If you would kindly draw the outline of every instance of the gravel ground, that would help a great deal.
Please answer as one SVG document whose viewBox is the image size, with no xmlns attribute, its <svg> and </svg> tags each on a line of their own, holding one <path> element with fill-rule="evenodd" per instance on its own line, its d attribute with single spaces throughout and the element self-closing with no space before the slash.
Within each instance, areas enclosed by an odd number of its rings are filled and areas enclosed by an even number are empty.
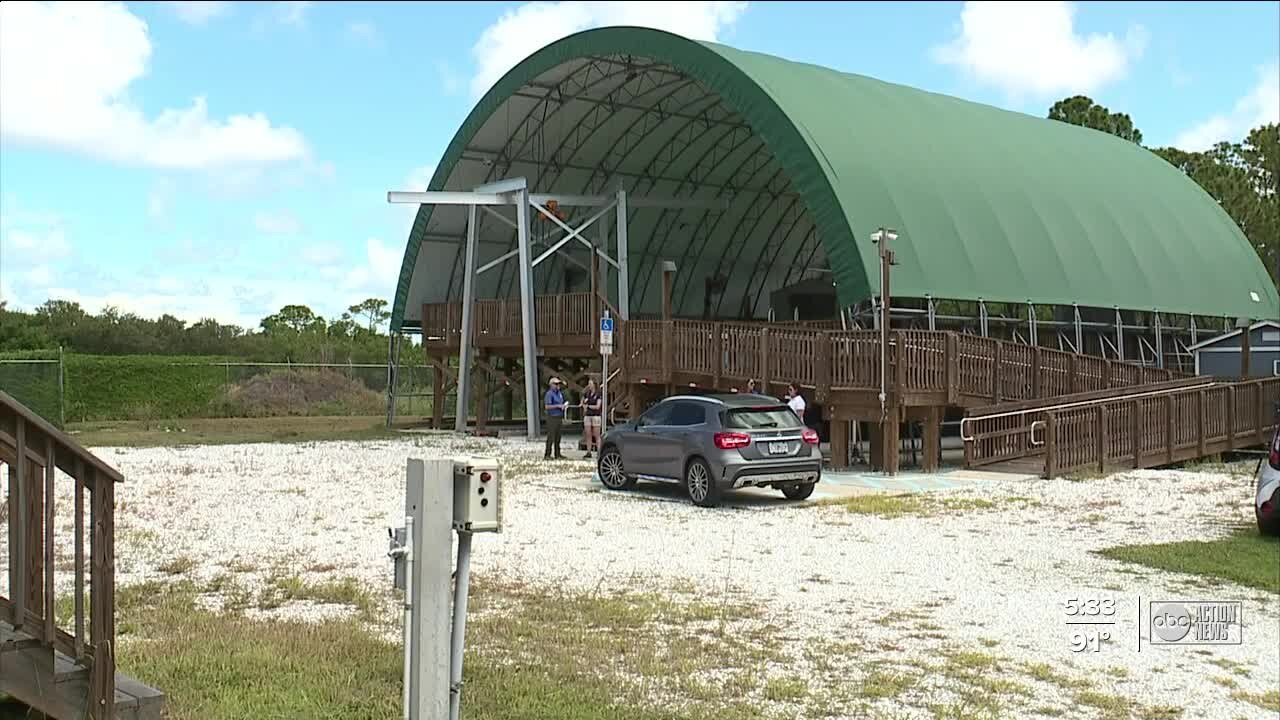
<svg viewBox="0 0 1280 720">
<path fill-rule="evenodd" d="M 498 455 L 508 467 L 502 534 L 477 536 L 473 573 L 536 586 L 669 592 L 673 597 L 692 586 L 703 601 L 758 602 L 778 629 L 794 661 L 774 671 L 818 684 L 864 673 L 869 664 L 912 672 L 952 652 L 975 652 L 999 658 L 1001 670 L 1033 691 L 1022 707 L 1057 707 L 1067 717 L 1100 717 L 1060 682 L 1028 681 L 1026 665 L 1046 662 L 1059 676 L 1088 680 L 1096 692 L 1148 706 L 1183 708 L 1181 718 L 1276 718 L 1275 713 L 1232 697 L 1236 692 L 1263 693 L 1280 688 L 1280 599 L 1260 591 L 1116 563 L 1089 552 L 1116 545 L 1210 538 L 1225 533 L 1229 523 L 1252 523 L 1250 478 L 1210 473 L 1137 471 L 1104 481 L 999 481 L 947 495 L 994 502 L 944 515 L 886 519 L 818 505 L 700 509 L 679 498 L 652 492 L 615 493 L 562 487 L 565 476 L 590 476 L 588 462 L 541 463 L 541 447 L 518 440 L 482 440 L 432 434 L 407 440 L 97 450 L 128 479 L 119 489 L 117 583 L 172 578 L 186 564 L 185 576 L 202 582 L 230 573 L 252 584 L 295 572 L 311 579 L 352 577 L 386 597 L 388 619 L 394 619 L 386 528 L 402 524 L 405 458 L 463 454 Z M 1244 644 L 1203 648 L 1151 648 L 1138 626 L 1138 599 L 1226 599 L 1243 601 Z M 1098 652 L 1071 653 L 1063 604 L 1068 599 L 1114 599 L 1116 624 Z M 915 690 L 870 704 L 897 717 L 928 717 L 930 698 L 947 692 L 945 678 L 926 677 Z M 344 611 L 339 606 L 296 603 L 261 612 L 319 620 Z M 804 650 L 837 645 L 845 655 L 835 665 Z M 1238 686 L 1232 689 L 1213 680 L 1226 675 Z"/>
</svg>

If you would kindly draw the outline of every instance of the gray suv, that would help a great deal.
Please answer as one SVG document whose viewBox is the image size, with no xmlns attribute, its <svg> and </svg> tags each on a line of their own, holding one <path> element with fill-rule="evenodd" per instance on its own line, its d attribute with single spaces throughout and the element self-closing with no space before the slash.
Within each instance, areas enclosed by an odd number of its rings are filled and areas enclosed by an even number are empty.
<svg viewBox="0 0 1280 720">
<path fill-rule="evenodd" d="M 808 499 L 821 475 L 822 459 L 817 432 L 805 426 L 790 408 L 775 398 L 753 394 L 702 395 L 671 396 L 650 407 L 637 419 L 611 428 L 603 437 L 598 463 L 599 476 L 604 487 L 615 490 L 631 489 L 639 479 L 682 485 L 693 502 L 706 508 L 718 505 L 723 490 L 754 486 L 779 488 L 788 499 Z"/>
</svg>

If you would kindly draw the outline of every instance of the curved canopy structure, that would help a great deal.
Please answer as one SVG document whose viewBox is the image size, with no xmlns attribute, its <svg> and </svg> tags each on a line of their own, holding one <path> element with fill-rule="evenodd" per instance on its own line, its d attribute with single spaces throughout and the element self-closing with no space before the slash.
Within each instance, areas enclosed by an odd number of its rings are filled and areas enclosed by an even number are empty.
<svg viewBox="0 0 1280 720">
<path fill-rule="evenodd" d="M 584 31 L 545 47 L 508 72 L 479 102 L 450 143 L 428 190 L 466 190 L 509 177 L 526 177 L 532 192 L 583 195 L 615 192 L 720 201 L 713 209 L 632 208 L 628 220 L 631 312 L 658 312 L 663 259 L 677 263 L 673 302 L 677 316 L 765 317 L 772 291 L 806 281 L 832 280 L 842 306 L 852 306 L 879 293 L 878 258 L 868 235 L 882 225 L 898 230 L 893 296 L 1094 307 L 1200 315 L 1261 318 L 1280 315 L 1276 287 L 1241 231 L 1209 195 L 1164 160 L 1138 145 L 1096 131 L 824 68 L 645 29 L 625 27 Z M 418 328 L 422 303 L 459 299 L 466 207 L 421 206 L 411 231 L 393 308 L 392 329 Z M 536 293 L 564 292 L 589 287 L 589 278 L 557 256 L 534 271 Z M 478 229 L 480 265 L 515 248 L 516 230 L 482 213 Z M 478 278 L 477 298 L 516 295 L 518 276 L 509 263 Z M 554 237 L 551 223 L 534 223 L 534 232 Z"/>
</svg>

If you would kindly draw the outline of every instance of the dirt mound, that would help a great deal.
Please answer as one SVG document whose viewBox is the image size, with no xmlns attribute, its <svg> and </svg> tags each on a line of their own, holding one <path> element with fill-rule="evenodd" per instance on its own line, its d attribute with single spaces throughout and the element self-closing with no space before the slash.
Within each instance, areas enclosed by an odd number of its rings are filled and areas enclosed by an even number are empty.
<svg viewBox="0 0 1280 720">
<path fill-rule="evenodd" d="M 227 414 L 246 417 L 338 415 L 377 415 L 385 409 L 384 398 L 361 383 L 333 370 L 278 370 L 256 376 L 230 387 L 224 401 Z"/>
</svg>

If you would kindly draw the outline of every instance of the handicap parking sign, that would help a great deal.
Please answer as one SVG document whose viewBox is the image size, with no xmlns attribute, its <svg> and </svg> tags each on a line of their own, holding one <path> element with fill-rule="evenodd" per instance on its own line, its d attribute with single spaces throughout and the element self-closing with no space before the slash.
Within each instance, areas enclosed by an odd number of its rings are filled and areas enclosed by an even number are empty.
<svg viewBox="0 0 1280 720">
<path fill-rule="evenodd" d="M 614 322 L 612 317 L 605 317 L 601 319 L 600 328 L 602 332 L 612 333 L 614 329 Z"/>
</svg>

